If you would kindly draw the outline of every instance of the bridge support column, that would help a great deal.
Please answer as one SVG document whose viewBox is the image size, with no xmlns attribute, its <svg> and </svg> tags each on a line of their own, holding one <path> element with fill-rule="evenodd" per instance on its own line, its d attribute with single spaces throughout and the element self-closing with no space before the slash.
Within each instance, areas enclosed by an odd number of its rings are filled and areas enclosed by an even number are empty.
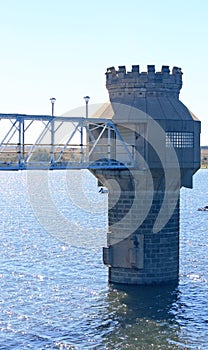
<svg viewBox="0 0 208 350">
<path fill-rule="evenodd" d="M 153 192 L 149 190 L 150 185 L 145 173 L 137 174 L 133 173 L 133 177 L 128 172 L 118 171 L 114 174 L 115 171 L 102 173 L 96 171 L 96 175 L 109 189 L 108 207 L 109 230 L 107 237 L 107 247 L 103 248 L 103 257 L 104 263 L 109 267 L 109 282 L 117 283 L 136 284 L 152 284 L 170 282 L 178 280 L 179 266 L 179 201 L 176 202 L 176 206 L 169 220 L 159 232 L 154 233 L 153 228 L 164 199 L 164 192 L 163 188 L 156 188 Z M 154 187 L 158 187 L 158 180 L 154 180 Z M 144 182 L 147 186 L 144 192 Z M 169 208 L 165 214 L 169 215 Z M 164 223 L 166 219 L 164 216 Z"/>
</svg>

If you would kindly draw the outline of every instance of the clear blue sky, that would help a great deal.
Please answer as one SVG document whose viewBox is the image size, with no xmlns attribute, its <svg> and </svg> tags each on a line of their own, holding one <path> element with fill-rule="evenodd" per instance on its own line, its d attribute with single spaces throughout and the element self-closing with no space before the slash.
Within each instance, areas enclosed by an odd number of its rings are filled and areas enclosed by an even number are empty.
<svg viewBox="0 0 208 350">
<path fill-rule="evenodd" d="M 208 2 L 204 0 L 174 0 L 152 0 L 148 1 L 140 0 L 119 1 L 115 0 L 96 1 L 66 0 L 0 0 L 0 42 L 1 46 L 0 67 L 0 113 L 50 114 L 51 110 L 49 98 L 56 97 L 55 115 L 59 115 L 84 103 L 83 96 L 90 95 L 90 103 L 99 103 L 104 102 L 109 98 L 105 86 L 105 72 L 107 67 L 111 66 L 126 65 L 129 70 L 132 64 L 139 64 L 144 72 L 148 64 L 154 64 L 159 71 L 162 65 L 177 66 L 182 68 L 184 82 L 180 98 L 187 106 L 202 122 L 202 144 L 208 144 L 208 109 L 207 105 L 208 97 L 208 41 Z"/>
</svg>

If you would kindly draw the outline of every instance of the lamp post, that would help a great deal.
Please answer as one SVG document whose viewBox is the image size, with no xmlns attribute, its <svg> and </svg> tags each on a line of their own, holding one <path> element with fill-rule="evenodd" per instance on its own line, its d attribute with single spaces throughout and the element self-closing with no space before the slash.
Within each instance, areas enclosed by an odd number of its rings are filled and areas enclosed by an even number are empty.
<svg viewBox="0 0 208 350">
<path fill-rule="evenodd" d="M 55 163 L 54 162 L 54 120 L 52 120 L 51 123 L 51 164 Z M 50 98 L 50 99 L 52 106 L 52 118 L 54 115 L 54 106 L 56 99 L 57 98 L 52 97 L 54 98 Z"/>
<path fill-rule="evenodd" d="M 88 118 L 88 103 L 90 99 L 90 97 L 89 96 L 85 96 L 84 98 L 86 105 L 86 118 Z"/>
<path fill-rule="evenodd" d="M 57 98 L 52 97 L 54 98 L 50 98 L 50 99 L 52 106 L 52 116 L 54 116 L 54 106 L 56 99 Z"/>
</svg>

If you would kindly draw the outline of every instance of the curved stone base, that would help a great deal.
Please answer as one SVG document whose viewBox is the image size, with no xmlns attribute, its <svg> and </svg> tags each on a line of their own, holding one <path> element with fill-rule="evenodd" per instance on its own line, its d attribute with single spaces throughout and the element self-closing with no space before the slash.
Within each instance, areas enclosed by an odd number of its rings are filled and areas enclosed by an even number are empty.
<svg viewBox="0 0 208 350">
<path fill-rule="evenodd" d="M 164 275 L 159 276 L 161 275 L 156 276 L 150 273 L 150 274 L 143 275 L 141 272 L 135 269 L 115 268 L 109 268 L 109 282 L 112 283 L 126 284 L 133 285 L 147 285 L 162 284 L 169 283 L 178 282 L 178 273 L 171 277 L 168 273 L 165 277 Z"/>
<path fill-rule="evenodd" d="M 172 233 L 166 233 L 162 232 L 157 234 L 148 234 L 144 235 L 143 253 L 143 264 L 133 265 L 127 268 L 117 263 L 116 255 L 121 251 L 121 247 L 110 247 L 112 264 L 109 268 L 109 282 L 129 284 L 157 284 L 178 281 L 179 271 L 179 233 L 176 232 Z M 138 249 L 138 260 L 141 253 Z"/>
</svg>

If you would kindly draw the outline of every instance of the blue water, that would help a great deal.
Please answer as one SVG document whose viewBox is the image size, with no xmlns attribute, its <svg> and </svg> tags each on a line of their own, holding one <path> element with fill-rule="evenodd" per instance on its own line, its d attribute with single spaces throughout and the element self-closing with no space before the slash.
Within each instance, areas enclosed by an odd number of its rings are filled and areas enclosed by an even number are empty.
<svg viewBox="0 0 208 350">
<path fill-rule="evenodd" d="M 208 349 L 208 258 L 208 212 L 198 212 L 197 208 L 208 204 L 208 170 L 201 170 L 194 176 L 194 190 L 181 189 L 180 281 L 178 286 L 174 285 L 166 287 L 127 287 L 108 284 L 107 269 L 102 262 L 102 246 L 105 245 L 107 226 L 107 196 L 98 194 L 96 181 L 87 171 L 58 172 L 44 173 L 33 172 L 31 181 L 28 172 L 0 172 L 0 338 L 0 349 L 146 349 Z M 50 201 L 45 201 L 45 191 L 50 193 Z"/>
</svg>

